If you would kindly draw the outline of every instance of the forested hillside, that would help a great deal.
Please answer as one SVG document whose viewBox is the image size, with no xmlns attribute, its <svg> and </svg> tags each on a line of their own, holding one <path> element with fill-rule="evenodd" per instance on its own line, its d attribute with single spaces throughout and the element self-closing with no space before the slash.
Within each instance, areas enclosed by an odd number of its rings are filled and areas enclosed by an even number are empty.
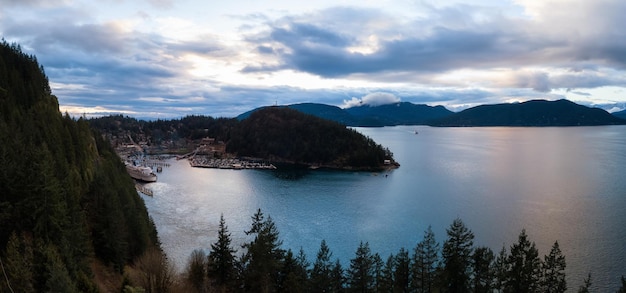
<svg viewBox="0 0 626 293">
<path fill-rule="evenodd" d="M 484 105 L 473 107 L 443 118 L 429 122 L 431 126 L 450 126 L 454 127 L 463 126 L 522 126 L 526 127 L 545 126 L 586 126 L 609 125 L 619 125 L 626 124 L 626 120 L 621 119 L 599 108 L 592 108 L 577 104 L 568 100 L 563 99 L 554 101 L 540 100 L 535 100 L 519 103 L 511 103 L 488 105 Z"/>
<path fill-rule="evenodd" d="M 382 167 L 385 160 L 393 160 L 393 155 L 389 150 L 377 144 L 371 139 L 336 122 L 326 120 L 285 107 L 268 107 L 254 112 L 246 119 L 240 122 L 232 131 L 227 147 L 227 151 L 235 153 L 240 156 L 247 156 L 298 163 L 339 168 L 349 167 L 366 169 Z"/>
<path fill-rule="evenodd" d="M 199 140 L 206 137 L 210 137 L 226 144 L 226 150 L 230 155 L 259 158 L 277 163 L 291 163 L 321 167 L 368 170 L 385 168 L 384 161 L 390 159 L 390 166 L 394 166 L 393 155 L 389 150 L 379 145 L 371 139 L 339 123 L 309 115 L 287 107 L 266 107 L 253 112 L 246 118 L 240 121 L 234 118 L 214 118 L 206 116 L 188 116 L 181 119 L 148 121 L 143 121 L 119 115 L 96 118 L 88 121 L 93 127 L 101 130 L 114 140 L 131 136 L 135 142 L 144 141 L 149 147 L 149 152 L 179 152 L 179 145 L 184 145 L 188 148 L 184 152 L 193 151 Z"/>
<path fill-rule="evenodd" d="M 158 243 L 155 227 L 149 218 L 145 207 L 123 165 L 109 144 L 90 130 L 88 123 L 81 118 L 77 121 L 59 112 L 57 99 L 52 94 L 46 75 L 34 56 L 23 53 L 18 45 L 7 43 L 3 40 L 0 47 L 0 257 L 3 267 L 3 277 L 0 283 L 0 292 L 98 292 L 92 267 L 97 264 L 121 273 L 125 265 Z"/>
</svg>

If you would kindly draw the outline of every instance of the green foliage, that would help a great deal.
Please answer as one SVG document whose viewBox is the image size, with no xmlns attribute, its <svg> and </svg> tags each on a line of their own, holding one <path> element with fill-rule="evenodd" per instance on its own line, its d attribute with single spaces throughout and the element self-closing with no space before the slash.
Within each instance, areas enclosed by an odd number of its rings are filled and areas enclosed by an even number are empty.
<svg viewBox="0 0 626 293">
<path fill-rule="evenodd" d="M 499 292 L 503 292 L 506 285 L 508 272 L 510 268 L 508 261 L 507 263 L 508 255 L 506 249 L 504 245 L 496 257 L 495 261 L 493 265 L 493 271 L 495 280 L 494 281 L 494 288 Z"/>
<path fill-rule="evenodd" d="M 277 292 L 305 292 L 308 278 L 307 270 L 309 265 L 303 250 L 301 249 L 296 257 L 292 251 L 288 250 L 285 256 L 279 276 Z"/>
<path fill-rule="evenodd" d="M 368 242 L 361 242 L 358 248 L 357 247 L 355 258 L 350 260 L 350 267 L 347 273 L 348 292 L 373 292 L 375 287 L 375 276 L 374 259 L 370 249 Z"/>
<path fill-rule="evenodd" d="M 435 288 L 435 280 L 437 277 L 437 272 L 439 265 L 439 243 L 436 242 L 435 236 L 431 226 L 429 226 L 424 234 L 423 240 L 417 244 L 414 250 L 412 266 L 412 273 L 411 286 L 418 292 L 432 292 Z"/>
<path fill-rule="evenodd" d="M 484 105 L 474 107 L 431 122 L 430 124 L 434 126 L 584 126 L 607 125 L 622 125 L 626 123 L 626 120 L 619 118 L 599 108 L 592 108 L 574 103 L 564 99 L 555 101 L 535 100 L 519 103 Z"/>
<path fill-rule="evenodd" d="M 95 254 L 106 263 L 113 263 L 120 268 L 133 257 L 141 254 L 146 247 L 156 243 L 156 231 L 150 221 L 142 201 L 136 192 L 118 157 L 110 150 L 110 146 L 90 130 L 89 126 L 83 119 L 75 120 L 58 112 L 58 100 L 52 95 L 43 68 L 37 64 L 36 58 L 22 53 L 19 45 L 10 45 L 3 41 L 0 45 L 0 142 L 0 235 L 0 255 L 5 255 L 12 266 L 9 271 L 15 270 L 12 283 L 22 292 L 38 291 L 55 292 L 92 292 L 96 291 L 89 263 Z M 94 202 L 94 193 L 98 193 L 98 201 Z M 23 253 L 22 258 L 18 257 L 17 252 Z"/>
<path fill-rule="evenodd" d="M 385 159 L 393 159 L 390 151 L 375 143 L 372 139 L 365 137 L 356 131 L 348 128 L 338 123 L 322 119 L 287 108 L 279 107 L 269 107 L 254 112 L 246 119 L 240 122 L 233 130 L 227 146 L 227 151 L 236 153 L 240 156 L 246 156 L 262 158 L 270 160 L 335 167 L 374 168 L 381 168 Z"/>
<path fill-rule="evenodd" d="M 522 230 L 518 238 L 518 243 L 511 246 L 511 253 L 508 259 L 509 268 L 505 290 L 505 292 L 536 292 L 539 288 L 541 277 L 541 262 L 538 256 L 538 252 L 533 241 L 532 244 L 528 239 L 525 230 Z"/>
<path fill-rule="evenodd" d="M 523 230 L 517 242 L 511 246 L 511 254 L 503 247 L 497 255 L 488 247 L 473 247 L 473 234 L 460 219 L 455 219 L 447 231 L 448 237 L 441 252 L 430 227 L 425 231 L 423 240 L 418 243 L 412 255 L 402 247 L 396 255 L 391 254 L 384 262 L 378 253 L 372 253 L 367 242 L 361 241 L 346 273 L 339 260 L 331 261 L 332 253 L 325 240 L 321 241 L 319 250 L 312 267 L 302 249 L 296 256 L 291 250 L 285 252 L 281 247 L 278 232 L 271 218 L 258 210 L 253 216 L 250 230 L 246 232 L 252 239 L 242 247 L 247 250 L 241 257 L 233 259 L 235 269 L 232 282 L 226 282 L 221 286 L 208 286 L 208 292 L 565 292 L 565 260 L 556 241 L 544 262 L 537 257 L 538 253 Z M 188 284 L 197 284 L 192 288 L 197 292 L 205 292 L 203 272 L 204 253 L 195 250 L 185 271 Z M 212 267 L 210 263 L 216 261 L 209 257 L 209 278 L 214 280 L 220 273 L 216 267 Z M 578 292 L 589 292 L 591 282 L 590 275 Z M 219 234 L 228 235 L 223 217 L 221 217 Z M 232 256 L 233 250 L 226 244 L 227 258 Z M 454 276 L 465 283 L 452 283 L 450 276 Z M 626 281 L 622 276 L 622 287 L 619 292 L 623 292 Z M 212 255 L 218 247 L 217 243 L 212 245 Z M 443 256 L 441 263 L 443 267 L 439 266 L 439 253 Z"/>
<path fill-rule="evenodd" d="M 246 119 L 240 122 L 236 119 L 216 118 L 204 116 L 188 116 L 181 119 L 148 121 L 142 121 L 119 115 L 90 119 L 90 124 L 104 133 L 108 137 L 125 139 L 129 136 L 136 140 L 142 135 L 151 145 L 160 145 L 165 142 L 174 142 L 180 139 L 189 140 L 196 140 L 206 137 L 210 137 L 226 142 L 227 152 L 242 156 L 261 158 L 270 161 L 330 167 L 334 168 L 375 169 L 382 168 L 385 160 L 393 160 L 393 155 L 389 150 L 377 144 L 371 139 L 339 123 L 326 120 L 285 107 L 268 107 L 254 112 Z"/>
<path fill-rule="evenodd" d="M 22 292 L 26 293 L 31 292 L 35 292 L 34 285 L 33 267 L 34 257 L 33 246 L 32 239 L 23 234 L 18 237 L 14 232 L 11 236 L 7 245 L 6 256 L 2 262 L 3 273 L 6 274 L 6 279 L 9 283 L 0 282 L 0 292 L 7 292 L 11 291 L 16 292 Z"/>
<path fill-rule="evenodd" d="M 477 247 L 474 251 L 472 257 L 473 277 L 472 281 L 473 285 L 473 292 L 482 292 L 487 293 L 493 291 L 493 285 L 494 275 L 493 264 L 495 259 L 495 255 L 491 249 L 487 247 Z"/>
<path fill-rule="evenodd" d="M 469 277 L 471 272 L 471 257 L 473 249 L 473 243 L 474 235 L 464 224 L 461 219 L 457 218 L 453 222 L 447 232 L 448 237 L 443 246 L 443 250 L 442 254 L 444 266 L 443 270 L 444 274 L 444 284 L 448 292 L 468 292 L 470 289 Z"/>
<path fill-rule="evenodd" d="M 395 256 L 394 261 L 394 265 L 395 269 L 394 274 L 394 292 L 409 292 L 410 288 L 411 275 L 410 274 L 411 271 L 410 268 L 411 261 L 408 250 L 401 248 L 397 255 Z"/>
<path fill-rule="evenodd" d="M 551 293 L 556 292 L 561 293 L 567 291 L 567 285 L 565 277 L 565 271 L 566 265 L 565 258 L 562 254 L 557 240 L 553 245 L 549 254 L 545 256 L 542 268 L 542 291 Z"/>
<path fill-rule="evenodd" d="M 246 292 L 273 292 L 277 290 L 277 282 L 284 258 L 284 251 L 279 247 L 283 244 L 279 239 L 279 234 L 274 222 L 268 215 L 267 219 L 259 209 L 252 218 L 253 220 L 251 229 L 245 233 L 253 238 L 252 242 L 244 244 L 243 248 L 247 250 L 240 261 L 243 268 L 243 274 L 242 278 L 244 286 Z"/>
<path fill-rule="evenodd" d="M 231 235 L 228 231 L 223 215 L 220 218 L 217 243 L 211 244 L 211 250 L 208 259 L 208 275 L 213 284 L 216 288 L 220 288 L 224 291 L 223 289 L 231 286 L 236 279 L 235 258 L 234 253 L 236 252 L 231 246 Z"/>
<path fill-rule="evenodd" d="M 325 240 L 322 240 L 320 246 L 317 256 L 310 274 L 310 283 L 309 287 L 311 292 L 330 292 L 332 287 L 332 276 L 333 262 L 331 261 L 332 253 L 327 245 Z"/>
<path fill-rule="evenodd" d="M 378 286 L 378 291 L 383 292 L 393 292 L 395 284 L 394 281 L 394 275 L 396 270 L 395 267 L 395 258 L 393 254 L 390 254 L 386 261 L 384 263 L 381 269 L 380 274 L 380 278 L 377 282 Z"/>
</svg>

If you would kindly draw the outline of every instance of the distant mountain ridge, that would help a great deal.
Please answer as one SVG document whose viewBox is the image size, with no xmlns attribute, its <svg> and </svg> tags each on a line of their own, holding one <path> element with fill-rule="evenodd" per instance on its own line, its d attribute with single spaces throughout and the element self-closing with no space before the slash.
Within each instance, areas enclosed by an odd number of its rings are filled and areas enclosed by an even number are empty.
<svg viewBox="0 0 626 293">
<path fill-rule="evenodd" d="M 505 104 L 483 105 L 467 109 L 447 117 L 432 121 L 429 125 L 434 126 L 445 126 L 449 127 L 468 126 L 586 126 L 609 125 L 617 125 L 626 124 L 626 120 L 622 119 L 610 114 L 604 110 L 597 108 L 592 108 L 574 103 L 568 100 L 562 99 L 557 101 L 535 100 L 519 103 Z"/>
<path fill-rule="evenodd" d="M 406 125 L 419 125 L 426 124 L 431 120 L 449 116 L 455 113 L 442 106 L 430 106 L 422 104 L 415 104 L 408 102 L 400 102 L 396 103 L 377 106 L 362 105 L 362 106 L 348 108 L 344 110 L 360 121 L 359 125 L 354 126 L 383 126 Z"/>
<path fill-rule="evenodd" d="M 612 115 L 616 116 L 617 117 L 622 119 L 626 119 L 626 110 L 622 110 L 622 111 L 612 113 Z"/>
<path fill-rule="evenodd" d="M 576 126 L 617 125 L 626 124 L 626 111 L 618 112 L 611 114 L 602 109 L 589 107 L 577 104 L 568 100 L 562 99 L 557 101 L 535 100 L 519 103 L 510 103 L 483 105 L 470 108 L 457 113 L 451 111 L 442 106 L 432 106 L 402 102 L 376 106 L 364 105 L 343 109 L 336 106 L 316 103 L 302 103 L 283 106 L 321 118 L 338 122 L 347 126 L 370 127 L 405 125 L 456 126 L 562 126 Z M 237 119 L 242 120 L 248 117 L 251 113 L 267 107 L 261 107 L 239 115 Z"/>
<path fill-rule="evenodd" d="M 420 104 L 415 104 L 408 102 L 397 103 L 375 106 L 364 105 L 345 109 L 335 106 L 317 103 L 301 103 L 284 106 L 304 113 L 340 123 L 349 126 L 374 127 L 402 125 L 426 125 L 428 121 L 448 116 L 454 113 L 442 106 L 431 106 Z M 237 119 L 242 120 L 250 116 L 250 114 L 266 107 L 260 107 L 244 113 L 238 116 Z"/>
</svg>

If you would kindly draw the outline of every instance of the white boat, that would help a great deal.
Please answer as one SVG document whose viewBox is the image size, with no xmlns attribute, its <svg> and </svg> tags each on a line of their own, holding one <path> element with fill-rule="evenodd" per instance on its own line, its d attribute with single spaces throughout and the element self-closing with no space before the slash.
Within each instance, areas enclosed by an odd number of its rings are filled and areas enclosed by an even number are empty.
<svg viewBox="0 0 626 293">
<path fill-rule="evenodd" d="M 156 182 L 157 180 L 157 175 L 153 172 L 151 168 L 147 167 L 139 166 L 134 166 L 126 163 L 126 167 L 127 171 L 131 177 L 137 180 L 143 181 L 146 182 Z"/>
</svg>

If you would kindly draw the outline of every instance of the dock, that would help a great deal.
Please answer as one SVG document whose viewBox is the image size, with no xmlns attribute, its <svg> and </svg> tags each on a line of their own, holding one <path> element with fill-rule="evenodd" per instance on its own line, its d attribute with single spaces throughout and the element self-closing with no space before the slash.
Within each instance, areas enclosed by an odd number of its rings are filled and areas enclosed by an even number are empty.
<svg viewBox="0 0 626 293">
<path fill-rule="evenodd" d="M 261 169 L 272 170 L 277 168 L 272 164 L 265 163 L 232 158 L 228 159 L 222 159 L 208 158 L 200 156 L 197 156 L 190 160 L 190 165 L 193 167 L 207 168 L 230 169 Z"/>
<path fill-rule="evenodd" d="M 139 192 L 144 194 L 148 196 L 153 196 L 153 192 L 152 190 L 148 188 L 143 185 L 136 183 L 135 185 L 135 189 Z"/>
</svg>

